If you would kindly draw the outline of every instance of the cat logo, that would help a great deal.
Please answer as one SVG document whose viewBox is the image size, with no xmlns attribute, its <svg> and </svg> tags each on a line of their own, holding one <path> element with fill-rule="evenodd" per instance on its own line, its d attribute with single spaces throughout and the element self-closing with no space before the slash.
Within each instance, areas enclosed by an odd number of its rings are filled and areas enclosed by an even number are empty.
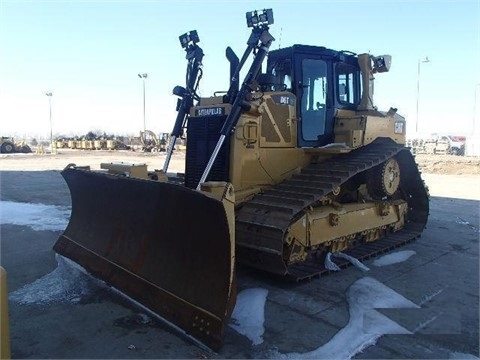
<svg viewBox="0 0 480 360">
<path fill-rule="evenodd" d="M 225 109 L 222 107 L 211 107 L 207 108 L 201 108 L 195 109 L 195 116 L 199 117 L 202 116 L 221 116 L 225 114 Z"/>
</svg>

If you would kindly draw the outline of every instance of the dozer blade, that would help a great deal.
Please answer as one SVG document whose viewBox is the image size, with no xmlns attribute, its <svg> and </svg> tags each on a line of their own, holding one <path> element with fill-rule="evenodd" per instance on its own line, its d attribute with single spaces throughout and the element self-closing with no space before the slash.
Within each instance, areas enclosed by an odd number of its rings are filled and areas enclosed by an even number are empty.
<svg viewBox="0 0 480 360">
<path fill-rule="evenodd" d="M 76 168 L 67 168 L 61 172 L 70 190 L 72 202 L 72 211 L 69 224 L 54 246 L 56 252 L 73 260 L 85 268 L 95 276 L 110 284 L 215 351 L 219 350 L 225 327 L 235 303 L 234 240 L 230 235 L 227 216 L 222 202 L 203 193 L 173 184 L 123 177 Z"/>
</svg>

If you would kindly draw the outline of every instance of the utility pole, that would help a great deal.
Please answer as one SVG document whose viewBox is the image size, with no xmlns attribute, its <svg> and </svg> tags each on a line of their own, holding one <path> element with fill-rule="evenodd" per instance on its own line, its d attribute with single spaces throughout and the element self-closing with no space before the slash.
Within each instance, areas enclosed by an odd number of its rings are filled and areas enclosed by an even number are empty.
<svg viewBox="0 0 480 360">
<path fill-rule="evenodd" d="M 421 63 L 426 63 L 431 62 L 429 61 L 428 56 L 423 59 L 419 59 L 418 62 L 417 84 L 417 89 L 416 116 L 416 125 L 415 129 L 416 135 L 418 135 L 419 117 L 419 103 L 420 83 L 420 71 Z"/>
<path fill-rule="evenodd" d="M 53 136 L 52 114 L 52 106 L 51 104 L 52 94 L 53 96 L 52 92 L 47 92 L 44 94 L 48 97 L 49 101 L 49 112 L 50 130 L 50 143 L 51 151 L 52 155 L 54 153 Z"/>
<path fill-rule="evenodd" d="M 148 76 L 147 72 L 142 74 L 138 74 L 138 77 L 142 79 L 143 81 L 143 116 L 144 130 L 144 134 L 146 130 L 146 124 L 145 107 L 145 80 Z"/>
<path fill-rule="evenodd" d="M 480 85 L 480 83 L 478 83 L 475 85 L 474 98 L 473 110 L 472 127 L 472 136 L 475 136 L 477 132 L 476 126 L 476 122 L 477 102 L 477 90 Z"/>
</svg>

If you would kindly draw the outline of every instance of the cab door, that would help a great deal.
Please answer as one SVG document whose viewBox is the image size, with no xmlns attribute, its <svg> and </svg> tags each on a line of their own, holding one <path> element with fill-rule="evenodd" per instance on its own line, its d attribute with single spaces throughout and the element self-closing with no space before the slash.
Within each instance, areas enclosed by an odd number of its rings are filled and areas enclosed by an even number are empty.
<svg viewBox="0 0 480 360">
<path fill-rule="evenodd" d="M 295 61 L 295 79 L 297 79 L 297 116 L 299 120 L 298 143 L 300 147 L 319 147 L 333 142 L 333 109 L 331 95 L 333 87 L 330 80 L 331 66 L 331 62 L 321 58 L 301 54 L 297 54 Z"/>
</svg>

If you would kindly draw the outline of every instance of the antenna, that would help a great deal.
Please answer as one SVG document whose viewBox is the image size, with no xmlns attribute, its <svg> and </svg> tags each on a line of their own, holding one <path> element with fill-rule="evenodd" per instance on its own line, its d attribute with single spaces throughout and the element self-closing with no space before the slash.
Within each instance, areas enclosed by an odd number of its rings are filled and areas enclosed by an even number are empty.
<svg viewBox="0 0 480 360">
<path fill-rule="evenodd" d="M 283 27 L 280 28 L 279 42 L 278 49 L 282 48 L 281 47 L 282 33 Z"/>
</svg>

